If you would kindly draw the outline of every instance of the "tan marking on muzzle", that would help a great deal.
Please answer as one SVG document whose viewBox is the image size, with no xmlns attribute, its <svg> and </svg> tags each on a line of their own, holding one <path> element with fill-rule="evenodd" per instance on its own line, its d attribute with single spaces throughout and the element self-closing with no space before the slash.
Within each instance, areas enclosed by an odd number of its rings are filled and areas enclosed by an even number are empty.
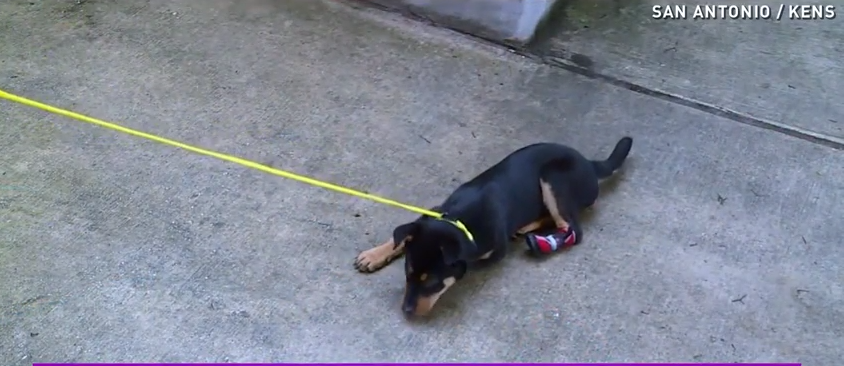
<svg viewBox="0 0 844 366">
<path fill-rule="evenodd" d="M 435 304 L 444 293 L 457 282 L 454 277 L 450 277 L 443 280 L 444 287 L 442 290 L 434 294 L 424 297 L 419 297 L 417 300 L 414 315 L 421 316 L 425 316 L 430 313 L 433 308 Z"/>
</svg>

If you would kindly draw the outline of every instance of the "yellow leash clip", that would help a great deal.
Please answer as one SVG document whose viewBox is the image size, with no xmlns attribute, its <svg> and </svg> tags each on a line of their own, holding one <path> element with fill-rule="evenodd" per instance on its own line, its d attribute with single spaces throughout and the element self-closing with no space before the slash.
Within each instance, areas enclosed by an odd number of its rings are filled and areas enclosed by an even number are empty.
<svg viewBox="0 0 844 366">
<path fill-rule="evenodd" d="M 470 231 L 468 229 L 463 223 L 458 220 L 452 220 L 440 217 L 436 219 L 448 222 L 449 223 L 453 225 L 462 231 L 467 237 L 470 241 L 474 242 L 474 238 Z"/>
</svg>

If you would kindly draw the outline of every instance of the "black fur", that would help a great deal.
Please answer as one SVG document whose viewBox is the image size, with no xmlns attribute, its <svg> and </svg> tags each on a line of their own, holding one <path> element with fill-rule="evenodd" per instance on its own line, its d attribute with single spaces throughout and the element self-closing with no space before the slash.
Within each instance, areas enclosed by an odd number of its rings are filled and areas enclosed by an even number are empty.
<svg viewBox="0 0 844 366">
<path fill-rule="evenodd" d="M 420 298 L 440 293 L 446 288 L 445 279 L 459 280 L 465 275 L 469 263 L 491 263 L 504 258 L 511 238 L 519 229 L 549 215 L 542 198 L 540 180 L 547 182 L 552 188 L 561 214 L 576 232 L 578 239 L 583 237 L 576 217 L 579 211 L 594 204 L 599 192 L 599 179 L 607 178 L 623 164 L 632 146 L 632 138 L 624 137 L 619 141 L 608 159 L 601 161 L 591 161 L 574 149 L 560 144 L 548 143 L 533 144 L 517 150 L 489 169 L 457 188 L 436 210 L 443 213 L 446 219 L 458 220 L 467 226 L 475 239 L 471 242 L 462 231 L 449 222 L 424 216 L 396 228 L 393 233 L 395 244 L 410 236 L 405 243 L 405 265 L 407 284 L 403 309 L 411 314 Z"/>
</svg>

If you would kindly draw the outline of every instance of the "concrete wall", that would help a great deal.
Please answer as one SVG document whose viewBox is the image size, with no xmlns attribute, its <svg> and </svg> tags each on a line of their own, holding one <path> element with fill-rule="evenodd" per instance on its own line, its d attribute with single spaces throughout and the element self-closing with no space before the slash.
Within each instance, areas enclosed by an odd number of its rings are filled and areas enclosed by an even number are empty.
<svg viewBox="0 0 844 366">
<path fill-rule="evenodd" d="M 363 0 L 391 9 L 403 11 L 409 11 L 416 15 L 429 19 L 441 25 L 492 40 L 516 46 L 523 46 L 532 40 L 535 32 L 559 0 Z"/>
</svg>

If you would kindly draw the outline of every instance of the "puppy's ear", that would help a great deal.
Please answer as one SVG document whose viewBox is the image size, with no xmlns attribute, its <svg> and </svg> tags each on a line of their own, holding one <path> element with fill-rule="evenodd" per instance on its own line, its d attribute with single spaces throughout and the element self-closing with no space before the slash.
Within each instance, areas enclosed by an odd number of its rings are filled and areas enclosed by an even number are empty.
<svg viewBox="0 0 844 366">
<path fill-rule="evenodd" d="M 397 248 L 400 243 L 406 239 L 409 240 L 415 235 L 419 232 L 420 226 L 419 222 L 412 222 L 410 223 L 404 224 L 395 228 L 393 234 L 394 248 Z"/>
<path fill-rule="evenodd" d="M 454 265 L 460 262 L 468 262 L 470 254 L 475 252 L 475 244 L 467 237 L 461 233 L 459 236 L 447 241 L 440 243 L 440 248 L 443 254 L 443 259 L 447 265 Z"/>
</svg>

